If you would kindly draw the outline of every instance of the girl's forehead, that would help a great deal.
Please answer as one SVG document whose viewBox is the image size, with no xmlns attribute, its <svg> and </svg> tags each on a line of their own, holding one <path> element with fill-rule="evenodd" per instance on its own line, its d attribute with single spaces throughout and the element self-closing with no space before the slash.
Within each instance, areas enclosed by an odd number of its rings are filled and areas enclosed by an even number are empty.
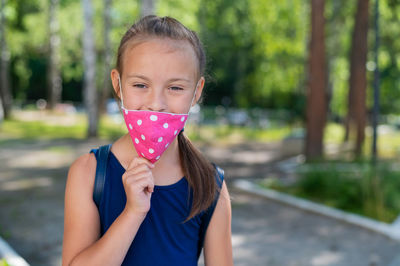
<svg viewBox="0 0 400 266">
<path fill-rule="evenodd" d="M 198 62 L 196 54 L 192 46 L 188 41 L 182 40 L 174 40 L 166 38 L 152 38 L 137 42 L 133 42 L 125 51 L 123 58 L 123 70 L 128 72 L 133 69 L 140 68 L 146 68 L 163 70 L 163 67 L 170 71 L 176 70 L 189 73 L 190 75 L 194 74 L 196 76 L 198 72 Z"/>
<path fill-rule="evenodd" d="M 175 40 L 168 38 L 163 38 L 150 37 L 142 39 L 135 41 L 134 39 L 129 46 L 129 43 L 126 51 L 130 54 L 135 53 L 171 53 L 178 52 L 181 54 L 189 54 L 192 56 L 196 57 L 196 54 L 191 44 L 186 40 Z"/>
</svg>

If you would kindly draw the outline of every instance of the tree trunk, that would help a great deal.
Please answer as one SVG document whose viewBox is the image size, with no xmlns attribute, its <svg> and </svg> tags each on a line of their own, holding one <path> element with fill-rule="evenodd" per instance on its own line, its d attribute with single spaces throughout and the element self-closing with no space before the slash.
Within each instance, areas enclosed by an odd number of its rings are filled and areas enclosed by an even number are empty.
<svg viewBox="0 0 400 266">
<path fill-rule="evenodd" d="M 58 31 L 59 31 L 59 24 L 57 18 L 57 11 L 59 4 L 59 0 L 51 0 L 49 4 L 49 53 L 48 76 L 48 108 L 53 109 L 61 100 L 62 85 L 62 81 L 60 71 L 60 53 L 59 49 L 60 39 Z"/>
<path fill-rule="evenodd" d="M 326 96 L 325 87 L 326 83 L 325 62 L 325 52 L 324 29 L 325 22 L 324 15 L 324 10 L 325 0 L 311 0 L 311 4 L 312 8 L 311 13 L 311 38 L 309 64 L 309 85 L 307 99 L 307 126 L 305 152 L 307 160 L 310 160 L 320 158 L 323 154 L 323 138 L 324 128 L 326 121 L 326 114 L 327 110 L 326 105 Z"/>
<path fill-rule="evenodd" d="M 11 116 L 12 100 L 10 89 L 9 74 L 9 66 L 10 54 L 8 50 L 6 39 L 6 21 L 4 12 L 5 6 L 5 0 L 1 0 L 0 19 L 0 94 L 2 101 L 2 112 L 5 120 Z"/>
<path fill-rule="evenodd" d="M 97 102 L 95 73 L 96 65 L 96 58 L 94 38 L 93 29 L 93 10 L 91 0 L 82 0 L 83 13 L 84 17 L 83 45 L 84 69 L 84 85 L 83 96 L 88 116 L 88 128 L 87 137 L 97 137 L 98 121 L 98 113 Z"/>
<path fill-rule="evenodd" d="M 355 123 L 356 133 L 356 138 L 355 155 L 360 156 L 362 151 L 362 147 L 365 137 L 366 115 L 366 90 L 367 86 L 366 71 L 367 50 L 368 18 L 369 0 L 358 0 L 353 35 L 350 59 L 350 80 L 349 103 L 349 115 L 350 131 L 351 133 L 352 123 Z"/>
<path fill-rule="evenodd" d="M 329 37 L 325 38 L 326 46 L 326 87 L 327 99 L 326 103 L 327 109 L 327 117 L 330 117 L 332 114 L 331 106 L 331 102 L 333 98 L 335 87 L 335 83 L 332 77 L 332 70 L 336 63 L 337 59 L 337 55 L 340 54 L 341 49 L 341 45 L 340 38 L 336 37 L 341 33 L 343 27 L 343 23 L 339 22 L 341 19 L 341 15 L 345 0 L 336 0 L 332 2 L 332 13 L 329 19 L 326 19 L 325 23 L 326 25 L 325 29 L 329 32 Z"/>
<path fill-rule="evenodd" d="M 110 75 L 112 60 L 110 37 L 109 35 L 111 26 L 111 8 L 112 0 L 104 0 L 104 10 L 103 14 L 104 22 L 103 32 L 104 40 L 103 38 L 104 43 L 104 47 L 103 54 L 104 62 L 103 64 L 104 68 L 102 90 L 101 94 L 101 98 L 99 102 L 99 110 L 101 114 L 105 112 L 106 102 L 107 99 L 110 94 L 112 88 L 111 88 L 110 84 L 111 78 L 110 80 Z"/>
<path fill-rule="evenodd" d="M 153 15 L 155 14 L 155 10 L 156 0 L 141 0 L 141 11 L 140 16 L 143 17 L 149 15 Z"/>
</svg>

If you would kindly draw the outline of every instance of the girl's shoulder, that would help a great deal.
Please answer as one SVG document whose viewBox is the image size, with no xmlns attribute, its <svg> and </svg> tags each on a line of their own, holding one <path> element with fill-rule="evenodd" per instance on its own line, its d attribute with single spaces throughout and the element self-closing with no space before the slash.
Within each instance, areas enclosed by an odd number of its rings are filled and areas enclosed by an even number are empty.
<svg viewBox="0 0 400 266">
<path fill-rule="evenodd" d="M 67 185 L 70 184 L 71 187 L 78 187 L 81 189 L 89 190 L 93 190 L 94 181 L 96 170 L 97 161 L 94 153 L 86 153 L 77 158 L 70 166 L 68 174 Z"/>
<path fill-rule="evenodd" d="M 95 172 L 96 166 L 96 162 L 97 164 L 96 158 L 94 153 L 86 153 L 77 158 L 71 165 L 70 170 L 72 170 L 82 172 L 94 172 L 91 170 L 94 170 Z"/>
</svg>

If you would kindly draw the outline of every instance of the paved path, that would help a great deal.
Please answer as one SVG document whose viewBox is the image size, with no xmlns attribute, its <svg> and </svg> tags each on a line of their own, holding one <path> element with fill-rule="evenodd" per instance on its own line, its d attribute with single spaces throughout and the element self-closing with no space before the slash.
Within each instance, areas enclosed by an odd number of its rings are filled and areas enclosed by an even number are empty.
<svg viewBox="0 0 400 266">
<path fill-rule="evenodd" d="M 230 188 L 232 198 L 233 214 L 232 228 L 235 265 L 372 265 L 388 265 L 400 251 L 400 244 L 389 240 L 382 236 L 356 227 L 310 213 L 305 212 Z M 0 235 L 33 266 L 60 265 L 63 224 L 63 198 L 67 169 L 74 158 L 101 144 L 97 141 L 57 140 L 59 141 L 25 142 L 10 142 L 0 148 Z M 292 154 L 293 150 L 280 153 L 281 146 L 277 144 L 248 144 L 228 147 L 201 148 L 211 159 L 224 167 L 226 171 L 228 184 L 235 178 L 263 177 L 274 170 L 273 161 Z"/>
<path fill-rule="evenodd" d="M 304 266 L 313 265 L 358 266 L 387 265 L 394 260 L 395 256 L 400 254 L 400 243 L 392 241 L 381 235 L 347 224 L 321 216 L 303 211 L 262 198 L 231 189 L 233 200 L 233 222 L 232 226 L 233 236 L 233 244 L 235 252 L 235 265 L 267 265 L 271 266 L 286 265 L 291 266 L 300 265 Z"/>
</svg>

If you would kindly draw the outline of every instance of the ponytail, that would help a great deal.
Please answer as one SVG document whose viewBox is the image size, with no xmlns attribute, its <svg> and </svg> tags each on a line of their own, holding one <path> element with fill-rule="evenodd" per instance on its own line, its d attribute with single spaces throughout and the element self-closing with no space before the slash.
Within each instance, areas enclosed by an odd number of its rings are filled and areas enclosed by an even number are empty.
<svg viewBox="0 0 400 266">
<path fill-rule="evenodd" d="M 216 171 L 214 167 L 190 141 L 184 134 L 182 130 L 178 136 L 179 154 L 182 167 L 190 188 L 193 192 L 193 200 L 190 213 L 186 221 L 192 218 L 201 212 L 206 210 L 213 202 L 218 188 L 215 177 L 216 177 Z"/>
</svg>

